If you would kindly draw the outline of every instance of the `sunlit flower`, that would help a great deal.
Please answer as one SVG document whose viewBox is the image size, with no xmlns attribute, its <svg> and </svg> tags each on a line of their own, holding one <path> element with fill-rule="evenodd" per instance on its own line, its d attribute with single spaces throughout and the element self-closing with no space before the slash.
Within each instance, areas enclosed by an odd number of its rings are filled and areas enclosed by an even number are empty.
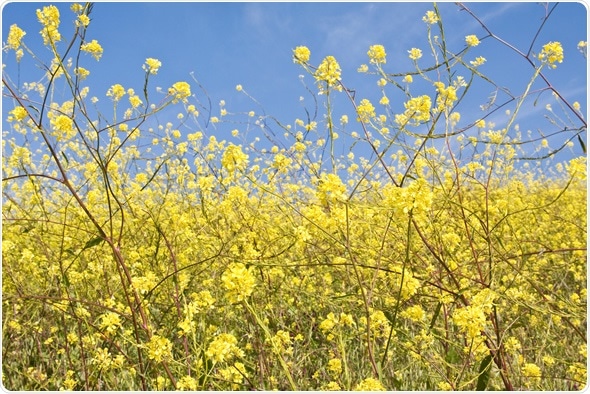
<svg viewBox="0 0 590 394">
<path fill-rule="evenodd" d="M 171 88 L 167 91 L 169 95 L 173 96 L 173 102 L 176 102 L 180 100 L 184 101 L 191 95 L 191 91 L 190 86 L 187 82 L 178 82 L 173 84 Z"/>
<path fill-rule="evenodd" d="M 10 26 L 9 33 L 7 37 L 7 44 L 10 49 L 17 50 L 21 45 L 22 38 L 27 34 L 15 24 L 14 24 Z"/>
<path fill-rule="evenodd" d="M 426 12 L 427 13 L 423 16 L 422 20 L 428 24 L 433 24 L 438 22 L 440 20 L 439 19 L 435 12 L 431 10 L 430 10 Z"/>
<path fill-rule="evenodd" d="M 294 62 L 299 64 L 303 64 L 308 62 L 310 58 L 310 50 L 305 46 L 297 46 L 293 51 L 293 60 Z"/>
<path fill-rule="evenodd" d="M 480 42 L 476 35 L 469 35 L 465 37 L 466 44 L 470 47 L 474 47 L 478 45 L 479 45 Z"/>
<path fill-rule="evenodd" d="M 40 32 L 44 41 L 44 45 L 57 42 L 61 40 L 61 36 L 58 30 L 60 22 L 60 14 L 58 8 L 52 5 L 44 7 L 42 10 L 38 9 L 36 11 L 37 17 L 43 28 Z"/>
<path fill-rule="evenodd" d="M 113 101 L 119 101 L 126 93 L 126 92 L 122 85 L 118 84 L 114 84 L 116 85 L 111 86 L 107 92 L 107 97 L 112 97 Z"/>
<path fill-rule="evenodd" d="M 372 45 L 367 53 L 370 59 L 370 63 L 377 64 L 386 63 L 386 53 L 383 45 Z"/>
<path fill-rule="evenodd" d="M 255 278 L 250 269 L 247 269 L 243 263 L 231 263 L 223 274 L 221 278 L 223 285 L 226 290 L 226 295 L 230 302 L 234 303 L 243 301 L 251 295 L 256 284 Z"/>
<path fill-rule="evenodd" d="M 8 113 L 12 116 L 10 117 L 9 117 L 8 121 L 17 120 L 15 121 L 20 121 L 24 119 L 27 115 L 28 114 L 25 108 L 21 106 L 17 106 L 12 110 Z"/>
<path fill-rule="evenodd" d="M 99 60 L 103 53 L 103 49 L 100 44 L 95 39 L 90 42 L 82 45 L 80 48 L 82 51 L 90 53 L 96 60 Z"/>
<path fill-rule="evenodd" d="M 148 351 L 148 358 L 157 362 L 166 361 L 172 358 L 172 344 L 167 338 L 157 335 L 153 335 L 150 340 L 146 346 Z"/>
<path fill-rule="evenodd" d="M 386 391 L 386 389 L 381 383 L 379 380 L 372 378 L 367 378 L 358 384 L 352 389 L 355 391 Z"/>
<path fill-rule="evenodd" d="M 421 58 L 422 56 L 422 52 L 420 49 L 416 48 L 412 48 L 412 49 L 408 51 L 410 59 L 415 61 Z"/>
<path fill-rule="evenodd" d="M 158 71 L 161 66 L 161 62 L 157 59 L 153 58 L 147 58 L 144 65 L 142 66 L 143 70 L 150 73 L 151 74 L 157 74 Z"/>
<path fill-rule="evenodd" d="M 549 42 L 543 46 L 542 50 L 538 57 L 541 62 L 548 64 L 552 68 L 556 68 L 555 62 L 562 63 L 564 57 L 563 52 L 563 48 L 560 42 Z"/>
<path fill-rule="evenodd" d="M 476 60 L 470 61 L 470 63 L 473 67 L 477 67 L 483 65 L 486 61 L 487 60 L 483 57 L 480 56 L 475 59 Z"/>
<path fill-rule="evenodd" d="M 338 84 L 340 79 L 341 71 L 339 64 L 333 56 L 326 56 L 320 64 L 314 74 L 315 79 L 318 81 L 321 92 L 326 88 L 333 87 L 335 86 L 337 90 L 342 88 Z"/>
<path fill-rule="evenodd" d="M 205 353 L 208 358 L 215 362 L 222 362 L 229 361 L 235 357 L 242 357 L 244 353 L 237 345 L 237 340 L 235 336 L 231 334 L 223 333 L 215 337 L 215 338 L 209 345 Z"/>
<path fill-rule="evenodd" d="M 376 116 L 375 113 L 375 109 L 374 107 L 368 99 L 363 99 L 357 107 L 357 115 L 358 113 L 357 121 L 362 122 L 368 122 L 372 119 L 371 118 Z"/>
</svg>

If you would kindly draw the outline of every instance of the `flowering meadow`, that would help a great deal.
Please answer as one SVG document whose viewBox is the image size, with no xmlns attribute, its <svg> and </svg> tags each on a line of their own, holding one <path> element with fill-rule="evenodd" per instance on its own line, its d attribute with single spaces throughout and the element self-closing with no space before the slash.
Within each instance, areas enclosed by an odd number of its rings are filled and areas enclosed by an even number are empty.
<svg viewBox="0 0 590 394">
<path fill-rule="evenodd" d="M 467 35 L 460 48 L 446 46 L 444 18 L 435 3 L 419 22 L 430 46 L 392 54 L 379 42 L 367 47 L 366 65 L 344 72 L 336 59 L 303 46 L 287 48 L 297 69 L 314 80 L 308 87 L 317 104 L 306 119 L 280 119 L 254 111 L 236 112 L 222 100 L 218 106 L 194 78 L 179 76 L 171 86 L 157 90 L 158 79 L 169 66 L 152 57 L 136 67 L 145 84 L 125 87 L 115 80 L 106 92 L 95 91 L 84 82 L 100 64 L 103 48 L 92 36 L 92 4 L 73 4 L 67 15 L 50 5 L 37 10 L 40 31 L 25 31 L 13 24 L 3 45 L 4 55 L 37 64 L 39 75 L 14 75 L 3 69 L 3 97 L 14 105 L 3 108 L 2 163 L 2 384 L 9 390 L 579 390 L 587 384 L 587 322 L 586 123 L 584 109 L 553 87 L 551 77 L 570 56 L 586 56 L 586 41 L 577 42 L 578 52 L 564 53 L 562 42 L 532 42 L 530 52 L 520 52 L 520 60 L 530 68 L 530 79 L 510 94 L 485 74 L 486 59 L 477 52 L 484 39 L 509 46 L 473 14 L 487 36 Z M 523 108 L 542 92 L 555 102 L 543 132 L 520 130 Z M 504 94 L 481 103 L 478 112 L 462 111 L 476 82 Z M 360 96 L 346 81 L 346 72 L 359 72 L 380 95 L 379 102 Z M 413 69 L 395 70 L 395 57 L 410 57 Z M 41 39 L 48 51 L 38 55 L 26 43 Z M 257 103 L 244 86 L 237 84 L 235 93 Z M 71 38 L 59 32 L 64 23 L 76 28 Z M 230 126 L 231 140 L 215 130 Z M 502 124 L 489 120 L 500 112 Z"/>
</svg>

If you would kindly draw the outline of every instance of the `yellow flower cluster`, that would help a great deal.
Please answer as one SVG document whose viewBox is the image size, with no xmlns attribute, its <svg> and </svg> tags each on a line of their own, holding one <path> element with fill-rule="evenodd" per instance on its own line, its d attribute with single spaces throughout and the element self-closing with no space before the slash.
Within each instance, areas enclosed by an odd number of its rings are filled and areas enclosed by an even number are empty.
<svg viewBox="0 0 590 394">
<path fill-rule="evenodd" d="M 549 65 L 552 68 L 556 68 L 556 65 L 554 63 L 559 62 L 557 63 L 562 63 L 564 56 L 563 52 L 563 48 L 560 42 L 549 42 L 543 46 L 542 50 L 538 56 L 539 60 L 544 63 Z"/>
<path fill-rule="evenodd" d="M 430 10 L 426 12 L 427 13 L 423 16 L 422 20 L 429 25 L 437 23 L 439 20 L 438 16 L 437 15 L 434 11 Z"/>
<path fill-rule="evenodd" d="M 242 151 L 241 146 L 230 144 L 225 150 L 221 159 L 221 162 L 224 168 L 226 168 L 228 172 L 232 173 L 237 170 L 244 171 L 248 163 L 248 155 Z"/>
<path fill-rule="evenodd" d="M 412 48 L 412 49 L 408 51 L 410 59 L 415 61 L 421 58 L 422 56 L 422 52 L 420 49 L 416 48 Z"/>
<path fill-rule="evenodd" d="M 323 92 L 327 90 L 331 87 L 336 87 L 334 88 L 341 91 L 341 87 L 339 84 L 341 73 L 340 66 L 337 61 L 333 56 L 326 56 L 323 60 L 318 67 L 314 74 L 314 76 L 318 84 L 320 91 Z"/>
<path fill-rule="evenodd" d="M 231 361 L 235 357 L 243 357 L 244 353 L 237 345 L 237 340 L 235 336 L 231 334 L 223 333 L 215 337 L 213 341 L 209 345 L 205 353 L 206 356 L 214 362 L 226 362 Z"/>
<path fill-rule="evenodd" d="M 171 88 L 168 90 L 168 94 L 173 97 L 173 103 L 180 101 L 184 101 L 191 95 L 191 91 L 190 86 L 188 83 L 181 81 L 182 82 L 177 82 L 173 84 Z"/>
<path fill-rule="evenodd" d="M 440 112 L 446 108 L 451 108 L 453 105 L 457 99 L 456 88 L 452 86 L 445 87 L 443 83 L 439 81 L 433 83 L 438 93 L 437 100 L 437 108 Z"/>
<path fill-rule="evenodd" d="M 300 64 L 304 64 L 308 62 L 310 58 L 310 50 L 305 46 L 297 46 L 293 51 L 293 61 L 296 63 Z"/>
<path fill-rule="evenodd" d="M 15 24 L 14 24 L 10 26 L 9 33 L 7 37 L 7 44 L 9 48 L 14 50 L 18 50 L 21 45 L 22 38 L 27 34 Z"/>
<path fill-rule="evenodd" d="M 40 33 L 44 41 L 44 45 L 54 44 L 61 40 L 61 35 L 58 30 L 60 22 L 60 13 L 56 6 L 51 5 L 45 7 L 44 6 L 42 10 L 38 9 L 36 11 L 37 17 L 43 28 Z"/>
<path fill-rule="evenodd" d="M 426 95 L 412 98 L 404 103 L 405 110 L 403 114 L 397 114 L 395 117 L 395 122 L 400 126 L 404 126 L 408 124 L 418 125 L 424 122 L 428 122 L 430 120 L 431 100 L 430 96 Z"/>
<path fill-rule="evenodd" d="M 367 53 L 368 57 L 369 55 L 370 63 L 375 64 L 385 64 L 386 62 L 386 52 L 383 45 L 371 45 Z"/>
<path fill-rule="evenodd" d="M 479 45 L 480 42 L 476 35 L 469 35 L 465 37 L 466 44 L 470 47 L 474 47 L 478 45 Z"/>
<path fill-rule="evenodd" d="M 256 280 L 250 269 L 247 269 L 243 263 L 231 263 L 223 274 L 221 278 L 223 285 L 226 290 L 226 295 L 230 302 L 234 303 L 243 301 L 251 295 L 256 284 Z"/>
<path fill-rule="evenodd" d="M 101 45 L 96 41 L 98 40 L 93 40 L 89 42 L 82 45 L 80 49 L 85 52 L 89 53 L 90 54 L 98 61 L 101 57 L 103 53 L 103 49 Z"/>
<path fill-rule="evenodd" d="M 387 391 L 387 390 L 378 379 L 372 378 L 366 378 L 358 384 L 352 389 L 355 391 L 368 391 L 366 392 L 375 391 Z"/>
<path fill-rule="evenodd" d="M 357 121 L 366 123 L 372 121 L 370 120 L 376 116 L 375 109 L 370 100 L 366 99 L 362 99 L 357 108 Z"/>
<path fill-rule="evenodd" d="M 116 102 L 120 100 L 126 93 L 126 91 L 124 87 L 123 86 L 119 84 L 115 84 L 109 88 L 106 94 L 107 97 L 112 97 L 112 100 Z"/>
<path fill-rule="evenodd" d="M 143 66 L 142 65 L 143 70 L 149 73 L 150 74 L 157 74 L 158 71 L 161 66 L 161 62 L 157 59 L 153 58 L 147 58 Z"/>
<path fill-rule="evenodd" d="M 172 343 L 166 338 L 159 335 L 153 335 L 150 340 L 147 344 L 146 347 L 148 351 L 148 358 L 157 362 L 166 361 L 170 360 L 172 357 Z"/>
</svg>

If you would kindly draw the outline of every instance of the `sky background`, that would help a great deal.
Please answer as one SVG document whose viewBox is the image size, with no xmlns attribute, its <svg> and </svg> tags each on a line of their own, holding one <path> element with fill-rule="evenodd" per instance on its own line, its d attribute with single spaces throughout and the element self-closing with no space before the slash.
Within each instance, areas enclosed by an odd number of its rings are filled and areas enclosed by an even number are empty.
<svg viewBox="0 0 590 394">
<path fill-rule="evenodd" d="M 228 112 L 254 110 L 258 115 L 263 111 L 290 125 L 297 118 L 306 119 L 306 109 L 313 114 L 314 102 L 305 85 L 315 90 L 313 78 L 305 73 L 292 59 L 292 49 L 303 44 L 311 50 L 311 64 L 318 65 L 325 56 L 333 55 L 340 63 L 344 85 L 356 91 L 356 99 L 369 98 L 382 114 L 378 101 L 382 94 L 376 83 L 379 77 L 357 73 L 358 66 L 368 62 L 367 52 L 371 44 L 383 44 L 387 52 L 386 71 L 393 73 L 415 71 L 406 51 L 414 47 L 421 48 L 424 56 L 418 62 L 423 68 L 433 64 L 433 56 L 428 52 L 426 26 L 421 17 L 434 6 L 429 2 L 329 3 L 267 3 L 135 2 L 131 3 L 97 2 L 94 7 L 86 38 L 98 40 L 105 52 L 98 63 L 85 54 L 81 65 L 89 69 L 91 74 L 85 83 L 104 105 L 110 105 L 105 93 L 115 82 L 140 92 L 143 86 L 144 73 L 141 67 L 148 57 L 160 59 L 162 66 L 152 83 L 165 89 L 181 79 L 191 83 L 193 92 L 204 99 L 191 77 L 192 72 L 212 100 L 212 115 L 219 115 L 219 100 L 225 100 Z M 584 3 L 571 2 L 559 4 L 536 39 L 533 52 L 538 53 L 542 45 L 550 41 L 561 41 L 566 59 L 554 70 L 545 70 L 544 74 L 569 102 L 579 101 L 585 118 L 587 105 L 587 62 L 577 49 L 578 41 L 587 40 L 587 9 Z M 500 85 L 521 94 L 535 70 L 526 60 L 491 38 L 471 16 L 455 3 L 438 3 L 445 29 L 446 46 L 455 53 L 465 49 L 465 35 L 475 34 L 481 39 L 480 45 L 469 50 L 466 61 L 481 55 L 488 60 L 479 70 Z M 526 53 L 545 15 L 546 6 L 536 3 L 465 3 L 495 34 Z M 35 11 L 50 3 L 13 2 L 2 4 L 2 32 L 4 44 L 10 25 L 15 23 L 28 33 L 23 40 L 34 51 L 48 56 L 49 52 L 42 48 Z M 575 119 L 570 112 L 565 116 L 552 96 L 547 91 L 527 104 L 526 110 L 518 120 L 521 130 L 550 131 L 556 129 L 545 118 L 545 104 L 550 103 L 558 116 Z M 479 108 L 494 91 L 491 85 L 477 82 L 471 89 L 470 98 L 459 111 L 462 115 L 460 125 L 465 125 L 485 115 Z M 13 52 L 3 53 L 4 71 L 16 82 L 35 81 L 43 74 L 28 55 L 16 66 Z M 69 9 L 71 3 L 54 3 L 60 9 L 63 41 L 59 44 L 63 51 L 72 31 L 73 14 Z M 334 100 L 336 119 L 347 113 L 351 121 L 350 130 L 362 131 L 354 121 L 354 112 L 343 93 Z M 404 96 L 389 89 L 393 113 L 402 113 Z M 503 108 L 486 118 L 500 127 L 508 120 Z M 416 83 L 411 89 L 413 95 L 434 94 L 433 87 Z M 224 139 L 232 140 L 230 131 L 237 125 L 221 123 L 216 130 Z M 234 88 L 239 84 L 260 103 L 260 107 Z M 575 148 L 560 156 L 579 155 L 581 151 L 577 142 Z M 11 103 L 3 98 L 3 123 Z M 340 153 L 345 153 L 347 141 L 343 139 Z M 178 110 L 166 115 L 173 119 Z M 544 84 L 538 82 L 533 88 L 542 88 Z M 321 122 L 321 96 L 320 113 L 316 120 Z"/>
</svg>

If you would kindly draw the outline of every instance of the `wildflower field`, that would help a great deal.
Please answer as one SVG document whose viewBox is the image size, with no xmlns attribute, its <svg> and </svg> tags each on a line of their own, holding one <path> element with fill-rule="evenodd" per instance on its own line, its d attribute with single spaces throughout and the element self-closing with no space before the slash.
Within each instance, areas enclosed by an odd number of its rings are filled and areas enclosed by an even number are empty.
<svg viewBox="0 0 590 394">
<path fill-rule="evenodd" d="M 143 86 L 123 86 L 114 80 L 108 92 L 94 91 L 84 82 L 100 64 L 104 48 L 92 36 L 92 9 L 102 4 L 72 4 L 68 15 L 49 5 L 37 9 L 39 31 L 24 31 L 14 23 L 3 43 L 4 56 L 38 64 L 39 75 L 16 75 L 3 68 L 3 105 L 2 164 L 2 385 L 12 390 L 582 390 L 587 383 L 587 204 L 585 108 L 563 96 L 551 83 L 551 77 L 570 56 L 586 56 L 586 41 L 577 42 L 578 51 L 564 54 L 562 42 L 531 42 L 530 52 L 520 52 L 522 62 L 530 66 L 530 78 L 519 91 L 509 91 L 484 74 L 486 59 L 476 52 L 484 40 L 510 46 L 480 21 L 485 36 L 467 35 L 461 48 L 446 46 L 444 17 L 435 3 L 419 22 L 430 47 L 394 54 L 378 42 L 368 47 L 366 62 L 357 69 L 382 96 L 378 103 L 354 93 L 335 55 L 315 54 L 312 47 L 287 48 L 295 65 L 314 82 L 307 87 L 317 103 L 303 119 L 279 119 L 251 111 L 235 113 L 224 101 L 214 104 L 195 78 L 180 76 L 168 88 L 156 89 L 158 79 L 168 68 L 155 57 L 136 67 L 145 77 Z M 523 107 L 542 94 L 552 98 L 556 109 L 548 112 L 545 130 L 528 132 L 518 127 Z M 476 82 L 500 93 L 475 113 L 461 112 Z M 410 57 L 413 69 L 395 69 L 395 57 Z M 48 51 L 35 54 L 26 43 L 41 39 Z M 242 85 L 236 85 L 234 93 L 258 102 Z M 65 23 L 75 26 L 70 38 L 59 31 Z M 505 112 L 503 124 L 495 124 L 487 117 Z M 104 101 L 111 107 L 107 113 L 96 108 Z M 233 131 L 223 135 L 216 130 L 224 125 Z M 470 14 L 469 4 L 457 5 Z"/>
</svg>

